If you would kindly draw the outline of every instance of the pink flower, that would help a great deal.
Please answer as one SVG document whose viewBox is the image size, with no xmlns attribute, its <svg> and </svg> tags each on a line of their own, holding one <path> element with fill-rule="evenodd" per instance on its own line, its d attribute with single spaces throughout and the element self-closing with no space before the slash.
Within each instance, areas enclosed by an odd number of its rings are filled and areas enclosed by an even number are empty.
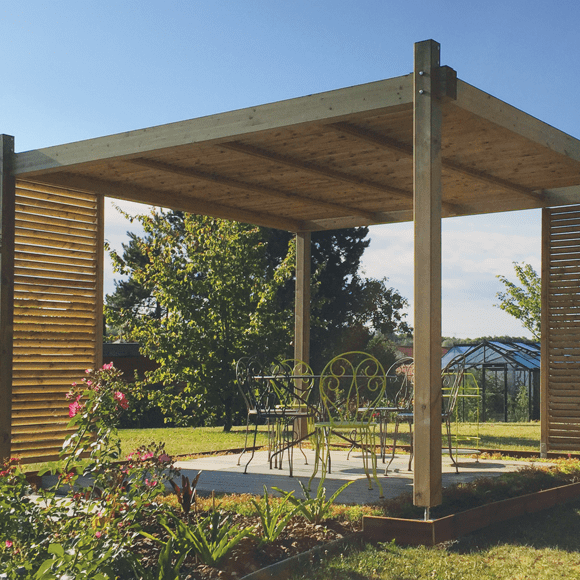
<svg viewBox="0 0 580 580">
<path fill-rule="evenodd" d="M 111 370 L 113 367 L 113 362 L 109 362 L 111 363 L 105 364 L 103 365 L 101 370 Z"/>
<path fill-rule="evenodd" d="M 11 548 L 13 546 L 13 542 L 11 540 L 7 540 L 6 539 L 5 544 L 7 548 Z"/>
<path fill-rule="evenodd" d="M 168 454 L 164 453 L 159 456 L 159 461 L 163 463 L 167 463 L 171 461 L 171 457 Z"/>
<path fill-rule="evenodd" d="M 78 400 L 69 404 L 69 418 L 73 417 L 83 409 L 83 405 L 79 404 Z"/>
<path fill-rule="evenodd" d="M 102 534 L 102 532 L 101 531 L 97 531 L 95 534 L 95 535 L 97 538 L 101 538 Z"/>
<path fill-rule="evenodd" d="M 124 394 L 118 391 L 114 393 L 114 400 L 116 400 L 117 401 L 119 406 L 124 409 L 128 409 L 128 403 Z"/>
</svg>

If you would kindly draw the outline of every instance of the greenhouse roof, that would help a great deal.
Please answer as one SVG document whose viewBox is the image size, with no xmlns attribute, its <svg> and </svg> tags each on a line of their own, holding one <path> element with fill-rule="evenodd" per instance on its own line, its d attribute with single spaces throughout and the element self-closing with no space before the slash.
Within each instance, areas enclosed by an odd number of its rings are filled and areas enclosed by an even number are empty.
<svg viewBox="0 0 580 580">
<path fill-rule="evenodd" d="M 485 341 L 478 344 L 453 346 L 442 358 L 442 368 L 450 361 L 458 355 L 464 355 L 466 359 L 466 368 L 473 368 L 481 366 L 503 368 L 507 366 L 513 369 L 528 370 L 540 370 L 540 347 L 539 343 L 508 342 Z"/>
</svg>

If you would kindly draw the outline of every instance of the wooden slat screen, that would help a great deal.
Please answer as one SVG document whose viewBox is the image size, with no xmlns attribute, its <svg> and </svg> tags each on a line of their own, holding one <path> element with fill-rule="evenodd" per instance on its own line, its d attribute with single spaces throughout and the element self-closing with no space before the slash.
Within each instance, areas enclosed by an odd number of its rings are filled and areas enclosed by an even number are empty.
<svg viewBox="0 0 580 580">
<path fill-rule="evenodd" d="M 65 398 L 72 382 L 81 380 L 87 368 L 94 368 L 100 364 L 102 336 L 102 200 L 98 196 L 17 181 L 16 195 L 14 306 L 14 344 L 12 418 L 12 454 L 21 457 L 23 463 L 51 460 L 56 457 L 67 434 L 68 402 Z"/>
<path fill-rule="evenodd" d="M 545 209 L 544 229 L 543 270 L 544 297 L 547 313 L 543 317 L 542 337 L 545 348 L 543 356 L 547 356 L 545 373 L 546 387 L 543 391 L 547 398 L 542 408 L 548 415 L 544 419 L 547 425 L 547 450 L 580 450 L 580 206 Z"/>
</svg>

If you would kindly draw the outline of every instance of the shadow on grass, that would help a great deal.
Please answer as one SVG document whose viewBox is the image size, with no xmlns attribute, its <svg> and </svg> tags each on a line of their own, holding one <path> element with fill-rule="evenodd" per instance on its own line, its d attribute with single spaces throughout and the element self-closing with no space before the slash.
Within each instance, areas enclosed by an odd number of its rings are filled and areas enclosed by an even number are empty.
<svg viewBox="0 0 580 580">
<path fill-rule="evenodd" d="M 523 438 L 511 439 L 504 437 L 495 437 L 487 435 L 480 436 L 479 445 L 481 448 L 494 449 L 523 448 L 530 448 L 539 450 L 540 443 L 539 439 L 533 438 Z"/>
<path fill-rule="evenodd" d="M 460 539 L 448 547 L 448 552 L 467 553 L 482 551 L 499 544 L 519 546 L 529 546 L 537 549 L 548 548 L 558 549 L 570 552 L 580 552 L 580 499 L 534 514 L 527 515 L 507 522 L 503 522 L 474 533 Z"/>
</svg>

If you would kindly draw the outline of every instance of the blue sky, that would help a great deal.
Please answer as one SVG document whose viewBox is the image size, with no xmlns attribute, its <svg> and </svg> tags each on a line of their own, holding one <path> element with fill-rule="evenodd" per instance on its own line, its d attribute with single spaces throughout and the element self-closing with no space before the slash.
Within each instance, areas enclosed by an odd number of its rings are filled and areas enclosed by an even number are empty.
<svg viewBox="0 0 580 580">
<path fill-rule="evenodd" d="M 580 24 L 580 3 L 575 0 L 487 2 L 419 0 L 348 1 L 206 0 L 47 2 L 22 0 L 17 3 L 4 3 L 0 11 L 0 51 L 3 56 L 0 98 L 0 133 L 14 135 L 17 152 L 197 117 L 411 73 L 414 42 L 432 38 L 442 44 L 441 62 L 454 68 L 460 78 L 574 136 L 580 137 L 578 28 Z M 527 261 L 540 268 L 540 214 L 536 211 L 444 220 L 443 233 L 443 335 L 462 337 L 509 334 L 525 335 L 519 324 L 494 306 L 496 292 L 501 289 L 496 274 L 513 275 L 512 261 Z M 371 227 L 371 245 L 363 260 L 366 273 L 375 277 L 387 276 L 391 285 L 412 300 L 412 224 Z M 106 238 L 117 247 L 130 227 L 112 208 L 108 208 Z M 106 270 L 106 292 L 113 289 L 111 269 Z"/>
</svg>

